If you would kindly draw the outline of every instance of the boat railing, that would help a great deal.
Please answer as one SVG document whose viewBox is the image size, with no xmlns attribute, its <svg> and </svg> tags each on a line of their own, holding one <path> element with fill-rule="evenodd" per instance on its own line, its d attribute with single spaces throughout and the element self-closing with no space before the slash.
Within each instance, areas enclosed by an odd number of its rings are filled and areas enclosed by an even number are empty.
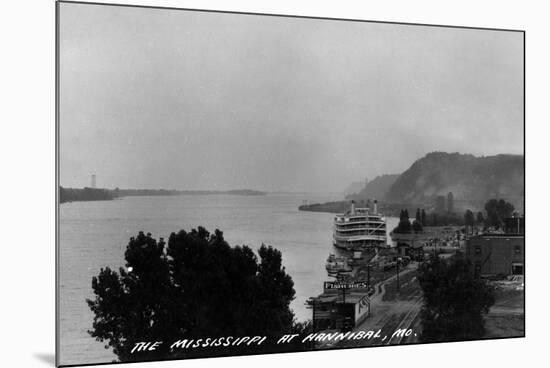
<svg viewBox="0 0 550 368">
<path fill-rule="evenodd" d="M 333 236 L 335 240 L 340 241 L 346 242 L 347 241 L 351 241 L 370 240 L 383 241 L 385 242 L 387 238 L 385 235 L 380 235 L 366 234 L 347 236 L 340 236 L 336 234 L 333 235 Z"/>
<path fill-rule="evenodd" d="M 369 230 L 374 228 L 376 229 L 380 228 L 384 228 L 385 230 L 385 224 L 381 224 L 377 223 L 375 224 L 371 224 L 371 226 L 367 225 L 363 225 L 357 226 L 359 225 L 349 226 L 341 226 L 337 225 L 334 230 L 341 231 L 348 231 L 358 229 L 362 229 Z"/>
</svg>

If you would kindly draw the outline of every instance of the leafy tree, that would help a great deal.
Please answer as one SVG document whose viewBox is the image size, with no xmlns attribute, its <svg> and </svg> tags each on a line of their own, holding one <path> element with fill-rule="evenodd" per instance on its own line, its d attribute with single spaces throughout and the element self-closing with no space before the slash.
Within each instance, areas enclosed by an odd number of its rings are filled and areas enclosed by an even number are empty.
<svg viewBox="0 0 550 368">
<path fill-rule="evenodd" d="M 400 213 L 400 220 L 397 227 L 394 230 L 394 232 L 399 233 L 410 233 L 411 231 L 412 226 L 409 218 L 408 211 L 407 209 L 402 209 Z"/>
<path fill-rule="evenodd" d="M 479 226 L 480 225 L 484 224 L 485 220 L 482 212 L 480 211 L 479 211 L 476 216 L 476 222 Z"/>
<path fill-rule="evenodd" d="M 511 217 L 514 211 L 514 206 L 502 199 L 499 200 L 495 199 L 490 199 L 485 205 L 485 210 L 487 214 L 486 222 L 486 226 L 493 226 L 500 229 L 503 225 L 504 218 Z"/>
<path fill-rule="evenodd" d="M 161 339 L 175 333 L 174 326 L 166 323 L 166 315 L 171 310 L 160 304 L 170 289 L 170 283 L 167 260 L 164 254 L 164 242 L 158 242 L 149 235 L 141 232 L 136 238 L 132 237 L 129 242 L 125 254 L 127 270 L 120 268 L 119 273 L 108 268 L 101 269 L 99 275 L 92 278 L 92 288 L 96 296 L 94 300 L 86 300 L 94 315 L 93 330 L 88 332 L 99 341 L 108 341 L 107 347 L 112 347 L 114 352 L 122 360 L 131 360 L 129 349 L 134 342 L 145 341 L 149 339 Z"/>
<path fill-rule="evenodd" d="M 294 315 L 289 306 L 295 295 L 294 283 L 283 267 L 281 252 L 270 246 L 262 245 L 258 252 L 259 257 L 247 246 L 232 247 L 224 240 L 222 231 L 217 230 L 212 234 L 200 227 L 189 232 L 183 231 L 170 234 L 167 246 L 162 237 L 158 242 L 149 235 L 142 232 L 135 238 L 131 238 L 125 253 L 126 269 L 120 268 L 118 273 L 108 268 L 102 269 L 97 277 L 93 277 L 91 284 L 96 298 L 86 301 L 94 314 L 93 329 L 88 332 L 99 341 L 106 342 L 106 348 L 111 347 L 121 361 L 160 359 L 206 355 L 202 350 L 187 350 L 169 351 L 170 343 L 162 344 L 156 351 L 131 354 L 131 350 L 136 342 L 147 341 L 159 341 L 174 342 L 181 338 L 213 338 L 227 336 L 280 335 L 307 327 L 294 323 Z M 260 346 L 222 347 L 209 348 L 208 356 L 246 353 L 279 351 L 283 348 L 266 342 Z M 284 346 L 286 350 L 301 348 L 296 346 Z"/>
<path fill-rule="evenodd" d="M 414 232 L 422 232 L 423 228 L 421 222 L 417 220 L 414 220 L 412 224 L 412 228 Z"/>
<path fill-rule="evenodd" d="M 433 255 L 429 260 L 420 266 L 418 279 L 422 288 L 424 296 L 424 304 L 421 311 L 422 329 L 421 341 L 428 342 L 451 341 L 477 339 L 483 337 L 485 330 L 483 317 L 494 303 L 494 293 L 492 288 L 483 280 L 475 277 L 470 262 L 458 254 L 447 261 Z"/>
<path fill-rule="evenodd" d="M 418 207 L 417 209 L 415 219 L 420 223 L 422 222 L 420 209 Z"/>
</svg>

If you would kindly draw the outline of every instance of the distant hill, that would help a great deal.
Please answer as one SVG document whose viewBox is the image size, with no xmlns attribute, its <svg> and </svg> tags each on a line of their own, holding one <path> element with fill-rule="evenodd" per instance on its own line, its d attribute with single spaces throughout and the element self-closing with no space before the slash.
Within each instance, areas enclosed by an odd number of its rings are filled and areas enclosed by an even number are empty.
<svg viewBox="0 0 550 368">
<path fill-rule="evenodd" d="M 400 175 L 398 174 L 387 174 L 385 175 L 381 175 L 370 181 L 359 191 L 354 194 L 348 195 L 347 194 L 346 199 L 352 199 L 356 200 L 365 199 L 375 199 L 384 200 L 391 186 L 393 185 Z"/>
<path fill-rule="evenodd" d="M 523 155 L 502 154 L 494 156 L 486 156 L 478 157 L 468 154 L 433 152 L 418 160 L 396 180 L 390 188 L 386 196 L 387 201 L 401 203 L 417 203 L 421 204 L 430 203 L 437 196 L 452 192 L 456 202 L 472 203 L 485 201 L 491 198 L 505 198 L 518 208 L 523 207 L 524 183 L 524 160 Z"/>
<path fill-rule="evenodd" d="M 494 198 L 504 199 L 513 204 L 516 210 L 524 213 L 524 155 L 498 154 L 500 155 L 478 157 L 468 154 L 437 152 L 432 152 L 414 162 L 411 167 L 401 174 L 395 175 L 382 175 L 367 183 L 359 192 L 346 196 L 345 200 L 320 204 L 312 204 L 300 206 L 300 210 L 305 211 L 328 212 L 340 212 L 349 207 L 350 199 L 361 205 L 362 201 L 375 198 L 379 200 L 379 208 L 387 215 L 397 215 L 402 208 L 408 208 L 412 214 L 415 208 L 421 207 L 428 210 L 434 210 L 437 196 L 447 196 L 448 192 L 453 192 L 453 204 L 454 212 L 460 213 L 467 209 L 475 211 L 481 211 L 488 200 Z"/>
<path fill-rule="evenodd" d="M 364 187 L 365 186 L 365 182 L 363 181 L 354 181 L 356 182 L 352 182 L 343 192 L 344 196 L 347 196 L 359 193 Z"/>
</svg>

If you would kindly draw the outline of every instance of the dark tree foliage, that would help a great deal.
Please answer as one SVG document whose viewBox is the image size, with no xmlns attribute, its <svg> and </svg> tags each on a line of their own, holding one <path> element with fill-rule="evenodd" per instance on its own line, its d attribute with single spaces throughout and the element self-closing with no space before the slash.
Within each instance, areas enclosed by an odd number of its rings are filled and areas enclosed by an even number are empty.
<svg viewBox="0 0 550 368">
<path fill-rule="evenodd" d="M 412 224 L 412 230 L 415 232 L 422 232 L 423 230 L 422 224 L 418 220 L 414 220 Z"/>
<path fill-rule="evenodd" d="M 420 209 L 418 207 L 417 209 L 415 219 L 420 223 L 422 222 Z"/>
<path fill-rule="evenodd" d="M 476 218 L 476 223 L 479 225 L 483 225 L 485 221 L 484 217 L 482 212 L 481 211 L 477 213 Z"/>
<path fill-rule="evenodd" d="M 412 225 L 409 218 L 408 210 L 406 209 L 400 211 L 400 220 L 397 227 L 393 230 L 396 233 L 410 233 L 412 228 Z"/>
<path fill-rule="evenodd" d="M 86 300 L 95 316 L 92 329 L 89 333 L 99 341 L 106 341 L 116 355 L 122 360 L 130 360 L 129 351 L 134 342 L 154 340 L 160 340 L 174 333 L 178 332 L 173 324 L 168 323 L 172 309 L 163 304 L 168 299 L 171 291 L 167 260 L 163 251 L 165 245 L 163 241 L 158 242 L 149 235 L 141 232 L 136 238 L 132 237 L 129 242 L 125 254 L 127 268 L 133 270 L 129 272 L 120 267 L 119 273 L 108 268 L 101 269 L 100 274 L 92 279 L 92 287 L 96 296 L 94 300 Z"/>
<path fill-rule="evenodd" d="M 421 341 L 426 342 L 452 341 L 478 339 L 484 336 L 485 330 L 483 316 L 494 303 L 494 296 L 493 289 L 483 280 L 475 277 L 470 262 L 461 255 L 457 255 L 448 260 L 444 260 L 434 255 L 420 266 L 418 279 L 422 288 L 424 296 L 424 304 L 421 311 L 422 329 Z"/>
<path fill-rule="evenodd" d="M 82 189 L 70 188 L 66 188 L 59 186 L 59 202 L 61 203 L 77 201 L 88 201 L 107 200 L 111 200 L 114 198 L 112 193 L 106 189 L 92 188 L 86 187 Z"/>
<path fill-rule="evenodd" d="M 493 226 L 497 228 L 502 228 L 504 218 L 511 217 L 514 211 L 514 206 L 502 199 L 499 200 L 495 199 L 490 199 L 485 205 L 485 211 L 487 215 L 485 226 Z"/>
<path fill-rule="evenodd" d="M 108 268 L 103 269 L 91 280 L 95 299 L 86 301 L 95 315 L 92 330 L 88 332 L 98 340 L 107 343 L 106 348 L 110 346 L 121 361 L 160 359 L 205 355 L 205 350 L 187 350 L 169 351 L 169 344 L 181 339 L 233 336 L 279 335 L 305 329 L 306 325 L 294 324 L 294 315 L 289 306 L 295 295 L 294 284 L 282 265 L 282 254 L 271 246 L 262 245 L 258 252 L 259 259 L 248 246 L 231 247 L 224 239 L 221 230 L 211 234 L 205 229 L 200 227 L 189 232 L 181 231 L 170 235 L 167 246 L 161 238 L 159 242 L 142 232 L 135 238 L 131 238 L 125 253 L 126 269 L 120 268 L 118 273 Z M 279 347 L 266 344 L 259 347 L 224 347 L 208 348 L 207 356 L 276 351 Z M 154 352 L 131 354 L 134 343 L 144 341 L 167 341 Z M 296 350 L 296 345 L 284 348 Z"/>
</svg>

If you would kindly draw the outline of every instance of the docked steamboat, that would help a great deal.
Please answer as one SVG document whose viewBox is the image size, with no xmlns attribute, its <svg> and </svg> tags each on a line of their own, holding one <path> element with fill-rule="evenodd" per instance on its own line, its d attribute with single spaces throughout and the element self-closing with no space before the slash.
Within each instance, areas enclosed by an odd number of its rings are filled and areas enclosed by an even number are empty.
<svg viewBox="0 0 550 368">
<path fill-rule="evenodd" d="M 371 210 L 370 206 L 362 208 L 356 208 L 353 200 L 347 213 L 336 215 L 334 219 L 333 240 L 333 245 L 338 248 L 350 251 L 365 251 L 368 253 L 376 253 L 380 247 L 385 247 L 387 242 L 386 225 L 386 220 L 384 216 L 378 212 L 378 205 L 375 199 Z"/>
</svg>

